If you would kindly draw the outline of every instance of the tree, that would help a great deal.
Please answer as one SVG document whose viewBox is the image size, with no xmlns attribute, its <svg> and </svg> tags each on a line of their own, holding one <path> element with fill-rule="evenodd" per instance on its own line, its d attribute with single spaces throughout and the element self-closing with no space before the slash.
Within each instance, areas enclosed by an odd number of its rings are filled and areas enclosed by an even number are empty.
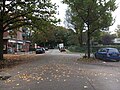
<svg viewBox="0 0 120 90">
<path fill-rule="evenodd" d="M 118 38 L 120 38 L 120 25 L 117 25 L 116 33 Z"/>
<path fill-rule="evenodd" d="M 51 39 L 51 41 L 55 41 L 54 31 L 55 33 L 54 28 L 55 26 L 52 24 L 46 24 L 46 26 L 41 29 L 43 30 L 34 30 L 34 32 L 31 38 L 31 41 L 33 41 L 33 43 L 38 43 L 36 44 L 41 45 L 41 43 L 43 47 L 47 41 L 48 43 Z"/>
<path fill-rule="evenodd" d="M 15 29 L 26 25 L 28 26 L 39 28 L 35 30 L 41 30 L 41 25 L 46 23 L 47 22 L 53 23 L 57 21 L 56 20 L 54 16 L 56 8 L 55 4 L 51 4 L 50 0 L 3 0 L 1 1 L 0 2 L 0 31 L 0 60 L 4 59 L 3 58 L 3 33 L 8 31 L 11 30 L 15 30 Z"/>
<path fill-rule="evenodd" d="M 78 37 L 75 32 L 71 29 L 68 30 L 67 45 L 69 46 L 74 45 L 79 45 Z"/>
<path fill-rule="evenodd" d="M 42 44 L 42 46 L 47 45 L 48 47 L 51 43 L 52 45 L 50 46 L 55 46 L 59 43 L 64 43 L 66 46 L 67 42 L 67 40 L 68 34 L 67 36 L 68 30 L 67 29 L 61 26 L 49 25 L 48 23 L 48 27 L 47 25 L 45 29 L 44 27 L 45 30 L 34 32 L 33 36 L 32 37 L 32 42 L 33 40 L 35 44 L 36 43 L 41 46 Z"/>
<path fill-rule="evenodd" d="M 84 24 L 87 34 L 87 48 L 88 58 L 90 58 L 90 43 L 91 37 L 94 32 L 98 30 L 107 30 L 110 25 L 111 27 L 113 19 L 112 17 L 112 13 L 110 12 L 113 12 L 116 8 L 115 4 L 115 0 L 108 0 L 110 1 L 106 0 L 63 0 L 64 3 L 68 4 L 68 5 L 73 12 L 77 13 L 78 18 L 81 19 Z"/>
<path fill-rule="evenodd" d="M 112 44 L 114 39 L 115 39 L 115 35 L 113 35 L 108 32 L 102 32 L 101 34 L 101 38 L 102 44 L 107 45 L 108 45 Z"/>
<path fill-rule="evenodd" d="M 73 11 L 69 8 L 66 12 L 66 20 L 68 24 L 68 28 L 72 26 L 72 28 L 73 28 L 75 32 L 80 45 L 82 48 L 83 41 L 83 37 L 82 39 L 83 35 L 82 37 L 83 34 L 84 22 L 81 22 L 83 21 L 79 18 L 77 13 Z"/>
</svg>

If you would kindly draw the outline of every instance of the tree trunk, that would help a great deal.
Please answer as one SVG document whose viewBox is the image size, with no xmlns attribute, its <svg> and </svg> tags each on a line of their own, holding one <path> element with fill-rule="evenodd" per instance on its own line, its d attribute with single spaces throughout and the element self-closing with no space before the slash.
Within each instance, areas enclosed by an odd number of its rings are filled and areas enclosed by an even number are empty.
<svg viewBox="0 0 120 90">
<path fill-rule="evenodd" d="M 82 37 L 83 33 L 81 29 L 79 34 L 78 32 L 78 36 L 77 34 L 78 38 L 78 39 L 80 47 L 84 46 L 83 45 L 83 35 Z"/>
<path fill-rule="evenodd" d="M 0 28 L 0 61 L 3 60 L 3 46 L 4 48 L 3 35 L 4 31 L 3 26 L 4 26 L 3 21 L 4 16 L 5 12 L 4 14 L 5 10 L 5 2 L 7 1 L 3 0 L 3 10 L 2 8 L 3 12 L 2 10 L 1 15 Z"/>
<path fill-rule="evenodd" d="M 78 37 L 78 39 L 80 47 L 82 47 L 83 43 L 82 41 L 81 34 L 79 34 Z"/>
<path fill-rule="evenodd" d="M 3 33 L 1 29 L 0 34 L 0 61 L 3 60 L 3 48 L 4 44 L 3 39 Z"/>
<path fill-rule="evenodd" d="M 90 58 L 90 51 L 91 53 L 90 48 L 90 28 L 88 23 L 88 27 L 87 36 L 87 47 L 88 51 L 87 49 L 88 53 L 87 51 L 88 55 L 88 58 Z"/>
<path fill-rule="evenodd" d="M 81 29 L 80 31 L 80 38 L 81 46 L 83 46 L 83 33 Z"/>
</svg>

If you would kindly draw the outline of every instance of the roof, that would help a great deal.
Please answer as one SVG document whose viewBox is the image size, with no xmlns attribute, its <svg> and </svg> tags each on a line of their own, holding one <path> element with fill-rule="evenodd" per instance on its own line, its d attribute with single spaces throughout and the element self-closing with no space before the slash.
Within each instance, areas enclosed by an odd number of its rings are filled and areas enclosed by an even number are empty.
<svg viewBox="0 0 120 90">
<path fill-rule="evenodd" d="M 104 49 L 116 49 L 118 48 L 113 48 L 107 47 L 109 48 L 101 48 Z"/>
</svg>

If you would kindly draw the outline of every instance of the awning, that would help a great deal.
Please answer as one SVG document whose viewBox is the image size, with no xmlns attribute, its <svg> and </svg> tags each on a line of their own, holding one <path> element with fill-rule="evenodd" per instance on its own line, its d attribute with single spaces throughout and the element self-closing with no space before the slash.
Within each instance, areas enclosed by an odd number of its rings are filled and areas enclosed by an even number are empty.
<svg viewBox="0 0 120 90">
<path fill-rule="evenodd" d="M 19 41 L 17 41 L 17 43 L 22 44 L 25 42 Z"/>
<path fill-rule="evenodd" d="M 8 40 L 8 42 L 16 43 L 16 41 L 14 40 Z"/>
</svg>

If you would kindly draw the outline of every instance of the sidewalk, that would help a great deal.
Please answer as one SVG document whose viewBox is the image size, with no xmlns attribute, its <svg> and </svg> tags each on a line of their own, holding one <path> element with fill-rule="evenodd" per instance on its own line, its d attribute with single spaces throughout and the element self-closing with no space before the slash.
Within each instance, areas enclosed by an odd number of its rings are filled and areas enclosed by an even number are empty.
<svg viewBox="0 0 120 90">
<path fill-rule="evenodd" d="M 66 48 L 66 53 L 73 54 L 80 54 L 80 56 L 83 56 L 81 57 L 85 56 L 85 53 L 76 52 L 72 52 L 67 49 Z M 92 53 L 89 55 L 92 57 L 94 57 L 94 54 Z M 86 55 L 87 55 L 87 54 L 86 53 Z"/>
<path fill-rule="evenodd" d="M 33 51 L 29 51 L 31 52 L 17 52 L 14 54 L 34 54 L 36 52 Z"/>
<path fill-rule="evenodd" d="M 4 56 L 5 60 L 1 61 L 0 64 L 0 71 L 5 68 L 10 68 L 15 66 L 19 64 L 25 63 L 27 61 L 32 60 L 35 56 L 36 54 L 29 52 L 27 53 L 23 53 L 9 54 L 4 54 Z"/>
</svg>

